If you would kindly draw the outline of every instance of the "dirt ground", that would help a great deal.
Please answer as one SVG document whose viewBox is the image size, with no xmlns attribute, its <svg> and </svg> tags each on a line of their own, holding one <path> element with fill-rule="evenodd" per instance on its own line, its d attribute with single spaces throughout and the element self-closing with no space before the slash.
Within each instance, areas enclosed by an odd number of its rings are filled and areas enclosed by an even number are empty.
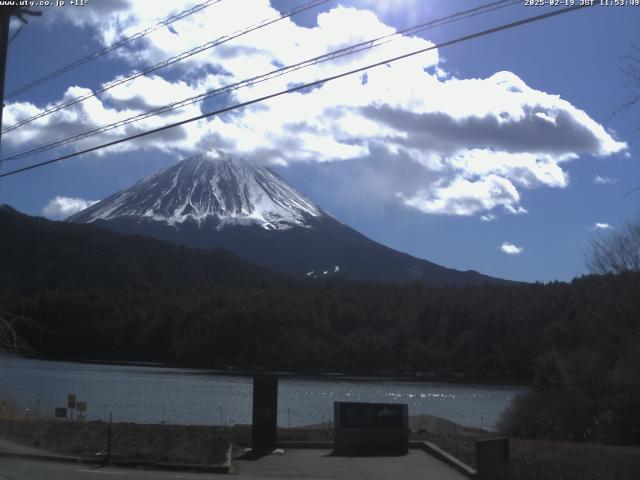
<svg viewBox="0 0 640 480">
<path fill-rule="evenodd" d="M 219 464 L 225 462 L 229 443 L 251 443 L 251 425 L 236 425 L 229 428 L 211 426 L 114 423 L 111 428 L 111 449 L 113 459 L 155 462 L 201 464 Z M 511 477 L 515 480 L 545 480 L 549 479 L 578 480 L 637 480 L 640 476 L 640 447 L 617 447 L 604 445 L 510 439 Z M 108 425 L 102 422 L 81 422 L 23 419 L 0 419 L 0 437 L 29 446 L 63 454 L 95 458 L 97 454 L 106 452 Z M 469 465 L 475 466 L 475 441 L 497 435 L 483 430 L 464 427 L 443 419 L 426 415 L 410 417 L 411 440 L 428 440 Z M 278 430 L 279 441 L 333 441 L 333 431 L 322 424 L 305 427 Z"/>
</svg>

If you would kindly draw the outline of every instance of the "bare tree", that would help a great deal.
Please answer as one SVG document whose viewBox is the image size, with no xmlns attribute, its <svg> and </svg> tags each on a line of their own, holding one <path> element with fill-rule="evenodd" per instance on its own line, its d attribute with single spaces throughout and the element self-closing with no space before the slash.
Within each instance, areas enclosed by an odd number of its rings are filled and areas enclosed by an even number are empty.
<svg viewBox="0 0 640 480">
<path fill-rule="evenodd" d="M 628 96 L 624 103 L 614 112 L 614 115 L 618 113 L 625 113 L 634 108 L 640 106 L 640 45 L 635 44 L 631 48 L 631 52 L 626 55 L 622 58 L 622 62 L 621 71 L 626 75 L 627 79 L 626 86 L 629 92 Z M 640 134 L 640 125 L 636 125 L 636 129 L 635 140 Z"/>
<path fill-rule="evenodd" d="M 0 312 L 0 352 L 11 353 L 11 352 L 32 353 L 33 349 L 21 336 L 17 331 L 18 324 L 24 328 L 35 329 L 39 329 L 42 327 L 35 321 L 27 317 L 18 316 L 5 312 Z"/>
<path fill-rule="evenodd" d="M 592 238 L 590 246 L 590 251 L 587 257 L 587 266 L 592 273 L 600 274 L 615 273 L 619 273 L 631 271 L 640 271 L 640 215 L 636 219 L 630 222 L 622 228 L 611 231 L 597 238 Z"/>
</svg>

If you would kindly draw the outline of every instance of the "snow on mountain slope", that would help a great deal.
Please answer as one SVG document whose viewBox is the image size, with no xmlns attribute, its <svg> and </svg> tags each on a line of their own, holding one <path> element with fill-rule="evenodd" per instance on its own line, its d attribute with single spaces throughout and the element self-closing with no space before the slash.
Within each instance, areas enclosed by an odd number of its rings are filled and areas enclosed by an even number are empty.
<svg viewBox="0 0 640 480">
<path fill-rule="evenodd" d="M 200 224 L 203 220 L 217 219 L 217 230 L 229 225 L 257 225 L 268 230 L 284 230 L 297 226 L 307 227 L 309 218 L 325 215 L 319 208 L 295 190 L 276 174 L 267 168 L 250 163 L 222 156 L 215 158 L 207 154 L 200 154 L 185 160 L 167 169 L 140 181 L 131 188 L 117 193 L 68 219 L 71 221 L 89 223 L 99 219 L 108 220 L 120 217 L 142 217 L 165 222 L 171 226 L 191 219 Z"/>
<path fill-rule="evenodd" d="M 190 247 L 207 249 L 224 248 L 251 262 L 294 277 L 323 279 L 334 276 L 352 279 L 403 283 L 420 281 L 428 285 L 475 285 L 493 281 L 502 282 L 472 271 L 460 272 L 397 251 L 371 240 L 333 217 L 300 194 L 283 179 L 267 168 L 214 153 L 194 156 L 138 182 L 130 188 L 117 193 L 68 218 L 69 222 L 90 223 L 124 233 L 148 236 Z"/>
</svg>

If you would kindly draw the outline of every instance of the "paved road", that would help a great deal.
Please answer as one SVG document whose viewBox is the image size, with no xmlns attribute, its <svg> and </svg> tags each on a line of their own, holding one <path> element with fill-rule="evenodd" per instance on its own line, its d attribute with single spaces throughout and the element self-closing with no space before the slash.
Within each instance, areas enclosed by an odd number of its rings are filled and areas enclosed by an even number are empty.
<svg viewBox="0 0 640 480">
<path fill-rule="evenodd" d="M 0 480 L 105 480 L 109 479 L 120 480 L 169 480 L 174 479 L 197 480 L 212 479 L 212 474 L 195 474 L 134 469 L 124 469 L 108 467 L 104 468 L 98 468 L 92 466 L 36 460 L 31 460 L 12 458 L 0 458 Z M 217 476 L 223 480 L 223 475 Z"/>
<path fill-rule="evenodd" d="M 331 450 L 299 449 L 288 449 L 284 455 L 271 455 L 255 460 L 245 460 L 235 457 L 234 464 L 238 479 L 288 479 L 305 479 L 322 480 L 327 479 L 394 480 L 398 479 L 409 480 L 417 479 L 448 480 L 468 480 L 465 476 L 421 450 L 411 449 L 407 456 L 385 457 L 340 457 L 331 455 Z"/>
<path fill-rule="evenodd" d="M 197 480 L 212 479 L 225 480 L 289 480 L 293 479 L 332 480 L 392 480 L 399 479 L 466 480 L 466 477 L 427 454 L 419 450 L 411 450 L 408 455 L 400 457 L 333 457 L 328 450 L 299 449 L 286 451 L 285 455 L 271 455 L 255 460 L 245 460 L 239 457 L 234 460 L 235 474 L 186 473 L 110 467 L 100 468 L 93 466 L 47 461 L 0 457 L 0 480 L 100 480 L 112 478 L 116 480 L 167 480 L 174 479 Z"/>
</svg>

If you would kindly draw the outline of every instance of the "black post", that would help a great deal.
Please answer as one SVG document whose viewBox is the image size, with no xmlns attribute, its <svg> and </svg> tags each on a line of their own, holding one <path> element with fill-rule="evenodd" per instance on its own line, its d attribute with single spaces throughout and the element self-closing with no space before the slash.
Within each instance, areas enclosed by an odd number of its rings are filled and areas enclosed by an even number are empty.
<svg viewBox="0 0 640 480">
<path fill-rule="evenodd" d="M 509 439 L 502 437 L 476 441 L 477 480 L 509 480 Z"/>
<path fill-rule="evenodd" d="M 23 7 L 15 6 L 5 6 L 0 8 L 0 151 L 1 149 L 1 131 L 3 115 L 6 65 L 7 55 L 9 43 L 9 37 L 10 21 L 12 16 L 16 16 L 23 24 L 27 23 L 25 16 L 40 16 L 43 14 L 38 11 L 33 11 Z"/>
<path fill-rule="evenodd" d="M 4 104 L 5 77 L 8 46 L 9 32 L 10 21 L 12 13 L 10 9 L 4 8 L 5 9 L 0 8 L 0 149 L 1 147 L 1 132 Z"/>
<path fill-rule="evenodd" d="M 107 430 L 107 455 L 106 453 L 105 461 L 106 461 L 110 460 L 111 456 L 112 426 L 112 414 L 110 411 L 109 418 L 109 422 Z"/>
<path fill-rule="evenodd" d="M 277 436 L 277 413 L 278 379 L 274 376 L 258 376 L 253 378 L 253 398 L 252 431 L 252 447 L 254 452 L 271 452 L 276 448 Z"/>
</svg>

